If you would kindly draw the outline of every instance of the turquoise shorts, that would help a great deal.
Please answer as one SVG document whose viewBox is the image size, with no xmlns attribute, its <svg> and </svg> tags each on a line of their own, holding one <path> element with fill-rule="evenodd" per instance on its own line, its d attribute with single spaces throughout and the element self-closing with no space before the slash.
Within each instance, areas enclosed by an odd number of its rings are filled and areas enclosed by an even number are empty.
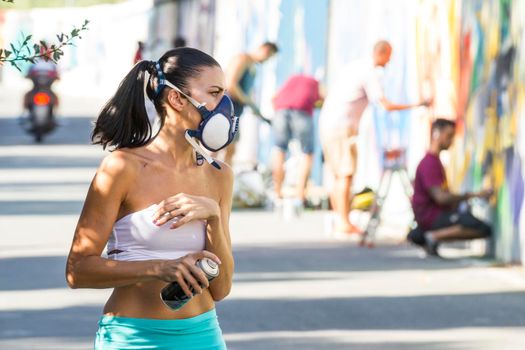
<svg viewBox="0 0 525 350">
<path fill-rule="evenodd" d="M 164 320 L 133 318 L 109 316 L 102 316 L 99 322 L 99 328 L 96 335 L 94 350 L 131 349 L 158 349 L 211 350 L 224 350 L 226 347 L 218 321 L 215 309 L 207 312 L 192 318 L 176 320 Z"/>
</svg>

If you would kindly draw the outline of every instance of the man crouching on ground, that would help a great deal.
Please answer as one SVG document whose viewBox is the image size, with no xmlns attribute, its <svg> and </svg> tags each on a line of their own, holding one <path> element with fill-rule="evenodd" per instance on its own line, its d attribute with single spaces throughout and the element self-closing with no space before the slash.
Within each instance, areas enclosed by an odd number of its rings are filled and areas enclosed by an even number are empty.
<svg viewBox="0 0 525 350">
<path fill-rule="evenodd" d="M 430 148 L 418 166 L 416 172 L 412 205 L 418 228 L 410 232 L 408 237 L 410 241 L 423 247 L 429 255 L 438 256 L 437 248 L 441 241 L 466 240 L 487 237 L 491 235 L 491 227 L 475 217 L 467 210 L 462 211 L 458 210 L 460 203 L 475 197 L 487 199 L 493 194 L 492 190 L 484 190 L 476 193 L 452 194 L 449 189 L 444 168 L 439 157 L 440 152 L 449 148 L 452 144 L 455 133 L 455 122 L 444 119 L 438 119 L 433 122 L 431 129 L 431 141 Z"/>
</svg>

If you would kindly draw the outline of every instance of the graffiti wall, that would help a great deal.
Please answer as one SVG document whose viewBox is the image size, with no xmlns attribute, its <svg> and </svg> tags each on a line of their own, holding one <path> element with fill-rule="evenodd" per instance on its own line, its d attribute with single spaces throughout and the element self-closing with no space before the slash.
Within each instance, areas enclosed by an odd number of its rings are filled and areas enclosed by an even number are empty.
<svg viewBox="0 0 525 350">
<path fill-rule="evenodd" d="M 518 140 L 523 137 L 523 126 L 525 97 L 524 93 L 525 79 L 525 44 L 521 39 L 525 33 L 525 1 L 500 0 L 484 1 L 461 1 L 460 11 L 459 44 L 459 64 L 457 112 L 458 120 L 461 126 L 452 169 L 456 183 L 462 187 L 476 189 L 488 184 L 494 188 L 496 195 L 492 203 L 494 207 L 492 215 L 494 230 L 496 235 L 495 254 L 505 262 L 519 261 L 521 257 L 523 244 L 520 235 L 521 216 L 524 194 L 523 161 L 525 150 Z"/>
<path fill-rule="evenodd" d="M 458 123 L 457 140 L 450 159 L 449 174 L 451 185 L 457 190 L 477 190 L 483 187 L 492 187 L 496 191 L 489 210 L 481 214 L 492 221 L 495 237 L 494 254 L 504 262 L 514 262 L 522 259 L 523 245 L 520 235 L 520 224 L 524 228 L 521 216 L 524 194 L 522 159 L 525 151 L 518 135 L 523 135 L 525 68 L 523 64 L 525 44 L 520 40 L 524 33 L 524 1 L 497 0 L 491 1 L 472 0 L 468 1 L 420 1 L 420 15 L 418 19 L 419 38 L 417 44 L 420 61 L 420 89 L 428 89 L 436 96 L 435 115 L 456 118 Z"/>
<path fill-rule="evenodd" d="M 497 258 L 505 262 L 522 261 L 524 223 L 523 215 L 524 185 L 523 159 L 525 152 L 523 137 L 525 113 L 525 45 L 523 41 L 525 21 L 525 1 L 499 0 L 422 0 L 390 1 L 374 0 L 365 2 L 333 0 L 331 6 L 328 71 L 330 80 L 345 63 L 369 55 L 374 42 L 379 39 L 389 40 L 393 46 L 392 60 L 386 69 L 385 92 L 390 101 L 406 103 L 433 95 L 435 104 L 430 110 L 396 114 L 386 113 L 376 106 L 370 108 L 361 125 L 361 141 L 363 152 L 358 177 L 361 183 L 376 186 L 381 171 L 377 163 L 380 150 L 385 147 L 398 146 L 407 147 L 409 152 L 409 169 L 412 173 L 428 142 L 428 128 L 432 118 L 441 117 L 456 119 L 458 124 L 455 146 L 445 155 L 451 186 L 458 191 L 474 191 L 490 186 L 496 191 L 490 207 L 474 204 L 477 214 L 493 222 L 495 238 L 494 252 Z"/>
</svg>

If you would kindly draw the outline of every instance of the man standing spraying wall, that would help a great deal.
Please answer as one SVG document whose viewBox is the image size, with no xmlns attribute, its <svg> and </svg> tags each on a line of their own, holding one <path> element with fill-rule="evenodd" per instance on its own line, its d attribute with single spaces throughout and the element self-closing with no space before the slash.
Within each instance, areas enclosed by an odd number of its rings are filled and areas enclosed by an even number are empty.
<svg viewBox="0 0 525 350">
<path fill-rule="evenodd" d="M 349 234 L 362 232 L 351 223 L 349 217 L 351 202 L 350 194 L 353 177 L 356 171 L 357 157 L 357 149 L 356 145 L 359 124 L 363 113 L 370 102 L 377 103 L 388 111 L 398 111 L 423 106 L 428 106 L 429 102 L 425 101 L 415 104 L 394 104 L 385 97 L 381 83 L 381 77 L 384 66 L 390 61 L 392 46 L 386 41 L 379 41 L 374 45 L 372 60 L 365 60 L 352 63 L 343 71 L 338 76 L 336 83 L 330 90 L 320 115 L 319 125 L 321 142 L 325 159 L 335 179 L 333 188 L 330 192 L 330 200 L 332 207 L 338 218 L 335 231 Z"/>
</svg>

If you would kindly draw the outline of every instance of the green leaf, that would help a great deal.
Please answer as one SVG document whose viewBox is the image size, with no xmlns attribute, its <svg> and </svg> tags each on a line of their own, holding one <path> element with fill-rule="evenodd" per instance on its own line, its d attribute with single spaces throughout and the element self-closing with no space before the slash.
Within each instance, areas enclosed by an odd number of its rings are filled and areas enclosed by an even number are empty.
<svg viewBox="0 0 525 350">
<path fill-rule="evenodd" d="M 21 70 L 16 63 L 17 62 L 11 61 L 10 60 L 11 65 L 15 67 L 15 68 L 21 72 Z"/>
<path fill-rule="evenodd" d="M 29 36 L 26 36 L 22 44 L 22 45 L 26 45 L 32 37 L 32 35 L 27 35 Z"/>
<path fill-rule="evenodd" d="M 10 43 L 10 50 L 4 49 L 0 49 L 0 64 L 8 62 L 20 70 L 17 64 L 20 61 L 34 63 L 36 59 L 40 58 L 46 60 L 58 61 L 65 53 L 61 50 L 67 46 L 75 46 L 74 38 L 82 39 L 81 32 L 89 29 L 86 27 L 90 22 L 86 18 L 81 28 L 73 27 L 70 33 L 60 33 L 56 35 L 58 42 L 54 44 L 49 42 L 49 44 L 42 40 L 37 43 L 31 42 L 33 35 L 26 35 L 21 32 L 21 40 L 19 40 L 14 43 Z M 0 0 L 4 2 L 14 2 L 11 0 Z"/>
</svg>

